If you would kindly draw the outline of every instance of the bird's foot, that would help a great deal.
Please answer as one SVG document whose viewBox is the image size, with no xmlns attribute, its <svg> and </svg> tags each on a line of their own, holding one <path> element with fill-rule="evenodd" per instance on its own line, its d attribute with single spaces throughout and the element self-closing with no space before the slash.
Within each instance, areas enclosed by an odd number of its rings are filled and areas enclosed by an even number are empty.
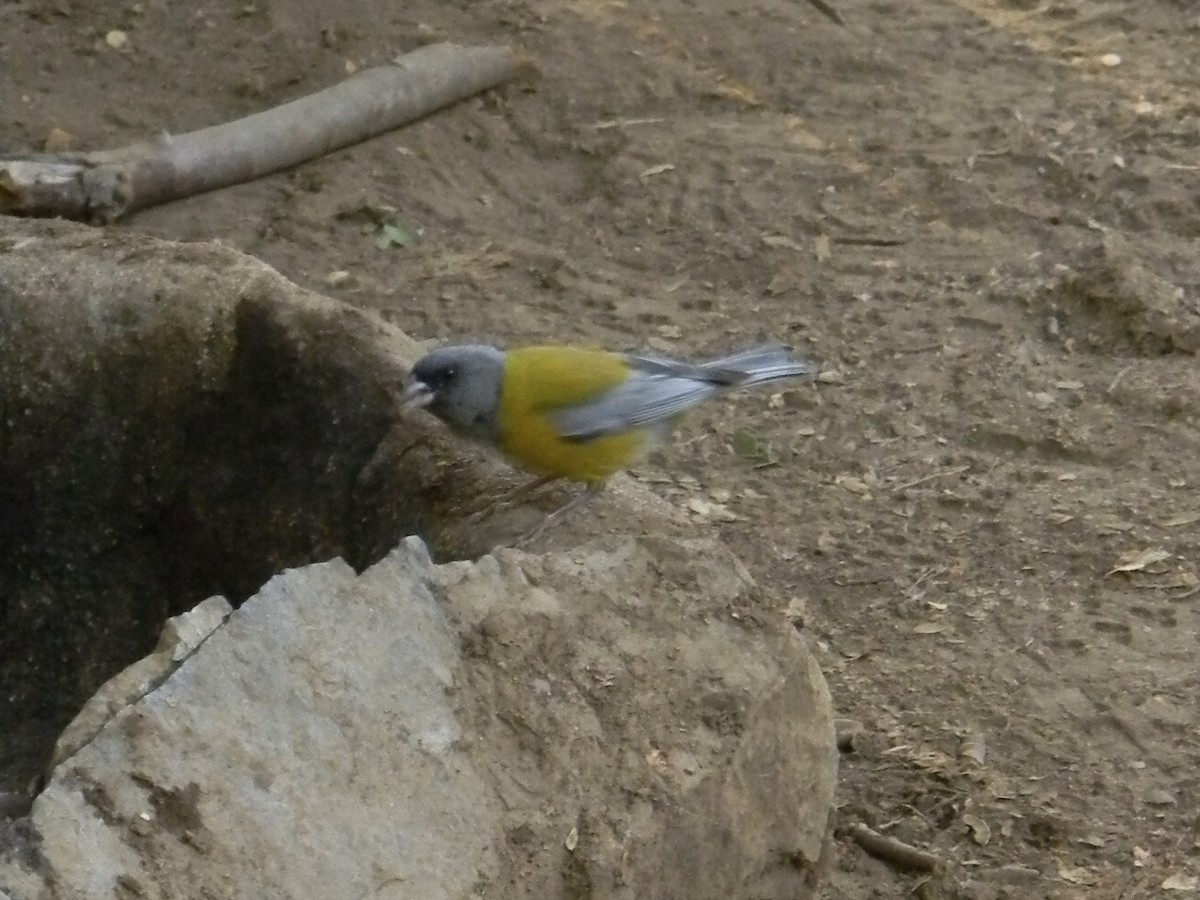
<svg viewBox="0 0 1200 900">
<path fill-rule="evenodd" d="M 530 481 L 507 493 L 489 502 L 479 509 L 464 517 L 464 521 L 474 524 L 490 517 L 500 510 L 513 505 L 517 502 L 530 496 L 546 485 L 557 479 L 549 476 L 543 476 Z"/>
<path fill-rule="evenodd" d="M 561 522 L 571 514 L 579 511 L 591 503 L 599 495 L 603 485 L 594 487 L 590 486 L 580 493 L 558 509 L 546 515 L 540 524 L 520 538 L 513 546 L 518 549 L 524 549 L 544 534 L 551 525 Z"/>
</svg>

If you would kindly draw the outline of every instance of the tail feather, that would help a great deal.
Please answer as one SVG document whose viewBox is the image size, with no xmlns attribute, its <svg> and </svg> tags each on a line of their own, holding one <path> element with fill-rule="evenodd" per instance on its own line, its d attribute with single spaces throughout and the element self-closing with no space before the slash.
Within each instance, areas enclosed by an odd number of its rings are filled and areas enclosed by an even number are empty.
<svg viewBox="0 0 1200 900">
<path fill-rule="evenodd" d="M 738 382 L 738 387 L 745 387 L 787 378 L 810 376 L 817 374 L 817 366 L 812 362 L 792 357 L 787 347 L 777 343 L 759 345 L 734 354 L 701 364 L 700 369 L 740 372 L 745 377 Z"/>
</svg>

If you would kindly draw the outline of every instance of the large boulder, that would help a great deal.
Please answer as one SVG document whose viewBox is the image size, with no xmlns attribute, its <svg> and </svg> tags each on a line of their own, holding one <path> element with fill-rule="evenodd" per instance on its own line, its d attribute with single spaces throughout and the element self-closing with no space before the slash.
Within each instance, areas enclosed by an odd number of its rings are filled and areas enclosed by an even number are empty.
<svg viewBox="0 0 1200 900">
<path fill-rule="evenodd" d="M 220 625 L 157 687 L 120 710 L 81 748 L 59 763 L 0 867 L 0 886 L 18 900 L 118 897 L 468 898 L 799 898 L 811 896 L 827 835 L 836 768 L 830 702 L 822 676 L 791 629 L 753 615 L 756 588 L 733 556 L 714 542 L 619 538 L 592 541 L 571 553 L 537 556 L 503 550 L 473 563 L 433 564 L 415 537 L 359 576 L 340 560 L 289 571 L 275 578 Z"/>
</svg>

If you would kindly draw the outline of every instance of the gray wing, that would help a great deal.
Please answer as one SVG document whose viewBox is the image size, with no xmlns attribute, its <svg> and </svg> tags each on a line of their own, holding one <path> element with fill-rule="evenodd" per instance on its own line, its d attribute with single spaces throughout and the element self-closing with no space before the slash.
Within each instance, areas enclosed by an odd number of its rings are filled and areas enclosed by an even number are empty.
<svg viewBox="0 0 1200 900">
<path fill-rule="evenodd" d="M 624 383 L 593 401 L 557 411 L 553 416 L 556 425 L 563 437 L 582 441 L 627 431 L 640 427 L 663 423 L 707 400 L 726 386 L 723 375 L 742 378 L 741 373 L 702 372 L 697 367 L 660 360 L 631 358 L 634 367 Z M 686 371 L 685 375 L 670 373 Z"/>
<path fill-rule="evenodd" d="M 632 372 L 626 382 L 593 401 L 556 411 L 553 415 L 556 426 L 564 438 L 582 441 L 667 422 L 717 394 L 735 388 L 813 374 L 817 370 L 811 363 L 791 358 L 786 348 L 776 344 L 765 344 L 719 359 L 697 365 L 656 357 L 627 355 Z"/>
</svg>

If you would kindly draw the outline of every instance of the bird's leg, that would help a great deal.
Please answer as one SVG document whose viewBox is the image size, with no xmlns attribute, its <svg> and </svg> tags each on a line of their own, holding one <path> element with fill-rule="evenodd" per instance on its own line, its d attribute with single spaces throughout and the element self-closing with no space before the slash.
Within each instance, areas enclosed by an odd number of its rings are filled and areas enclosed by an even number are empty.
<svg viewBox="0 0 1200 900">
<path fill-rule="evenodd" d="M 546 485 L 556 480 L 558 476 L 542 476 L 528 482 L 488 503 L 482 508 L 466 517 L 468 521 L 476 521 L 496 512 L 503 507 L 510 506 L 517 501 L 527 497 Z"/>
<path fill-rule="evenodd" d="M 555 476 L 548 475 L 536 478 L 515 489 L 499 501 L 505 505 L 511 505 L 517 501 L 527 497 L 539 490 L 541 488 L 557 480 L 559 476 Z"/>
<path fill-rule="evenodd" d="M 550 525 L 563 520 L 566 516 L 583 508 L 592 502 L 602 491 L 604 487 L 604 482 L 588 484 L 585 490 L 574 497 L 558 509 L 546 515 L 540 524 L 522 537 L 513 546 L 517 548 L 523 548 L 531 543 L 543 534 Z"/>
</svg>

